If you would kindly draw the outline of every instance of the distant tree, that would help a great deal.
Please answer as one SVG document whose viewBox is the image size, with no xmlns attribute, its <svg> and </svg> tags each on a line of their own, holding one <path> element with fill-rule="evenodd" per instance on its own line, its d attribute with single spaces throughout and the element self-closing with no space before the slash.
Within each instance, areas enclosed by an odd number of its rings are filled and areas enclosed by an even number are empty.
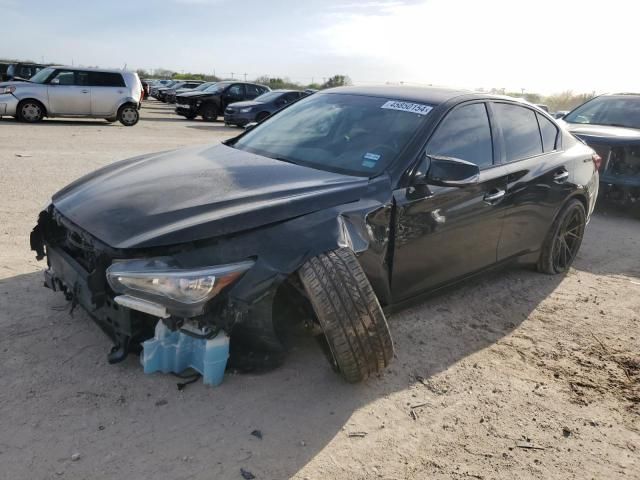
<svg viewBox="0 0 640 480">
<path fill-rule="evenodd" d="M 136 72 L 140 78 L 147 78 L 151 77 L 151 75 L 147 70 L 143 69 L 137 69 Z"/>
<path fill-rule="evenodd" d="M 158 78 L 163 78 L 167 79 L 168 78 L 172 78 L 172 77 L 175 73 L 174 71 L 162 68 L 153 69 L 152 76 Z"/>
<path fill-rule="evenodd" d="M 352 84 L 351 80 L 348 76 L 344 75 L 335 75 L 328 79 L 322 86 L 322 88 L 330 88 L 342 86 L 347 86 Z"/>
<path fill-rule="evenodd" d="M 592 98 L 595 96 L 595 92 L 582 94 L 574 94 L 572 91 L 568 90 L 560 93 L 551 95 L 543 98 L 543 102 L 549 106 L 550 111 L 566 110 L 570 110 Z"/>
<path fill-rule="evenodd" d="M 266 75 L 263 75 L 256 78 L 254 82 L 259 84 L 268 86 L 272 89 L 299 89 L 303 87 L 299 84 L 292 81 L 288 78 L 270 77 Z"/>
</svg>

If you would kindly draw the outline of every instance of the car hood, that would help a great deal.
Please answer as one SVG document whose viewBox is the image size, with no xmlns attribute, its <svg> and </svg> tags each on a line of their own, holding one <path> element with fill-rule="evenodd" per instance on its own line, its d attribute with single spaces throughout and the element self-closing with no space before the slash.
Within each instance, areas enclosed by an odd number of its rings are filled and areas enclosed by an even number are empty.
<svg viewBox="0 0 640 480">
<path fill-rule="evenodd" d="M 210 93 L 212 92 L 207 93 L 200 91 L 195 91 L 191 92 L 186 92 L 179 95 L 182 97 L 201 97 L 214 95 L 218 95 L 219 94 Z"/>
<path fill-rule="evenodd" d="M 25 80 L 12 80 L 10 81 L 0 82 L 0 88 L 4 88 L 3 87 L 15 85 L 15 86 L 26 85 L 24 84 L 38 85 L 33 83 Z"/>
<path fill-rule="evenodd" d="M 264 102 L 252 101 L 243 101 L 239 102 L 235 102 L 229 105 L 230 106 L 234 108 L 242 108 L 251 107 L 264 104 L 262 103 Z"/>
<path fill-rule="evenodd" d="M 617 145 L 640 144 L 640 129 L 636 129 L 602 125 L 582 124 L 570 123 L 562 121 L 561 123 L 573 134 L 585 140 L 587 143 L 591 142 L 600 144 Z"/>
<path fill-rule="evenodd" d="M 52 199 L 54 207 L 65 217 L 101 241 L 114 248 L 137 248 L 177 244 L 229 234 L 258 227 L 360 199 L 368 186 L 368 179 L 327 172 L 267 158 L 220 144 L 214 146 L 198 147 L 138 157 L 113 164 L 81 178 L 55 194 Z"/>
</svg>

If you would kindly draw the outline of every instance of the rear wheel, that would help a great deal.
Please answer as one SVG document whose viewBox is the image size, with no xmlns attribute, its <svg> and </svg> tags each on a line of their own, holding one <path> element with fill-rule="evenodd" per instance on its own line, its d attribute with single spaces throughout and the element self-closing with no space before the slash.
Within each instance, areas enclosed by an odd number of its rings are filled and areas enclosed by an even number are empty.
<svg viewBox="0 0 640 480">
<path fill-rule="evenodd" d="M 204 121 L 212 122 L 217 120 L 218 113 L 215 105 L 214 105 L 209 104 L 202 107 L 202 117 Z"/>
<path fill-rule="evenodd" d="M 316 256 L 305 263 L 299 270 L 300 278 L 326 339 L 326 352 L 333 367 L 350 383 L 360 382 L 375 374 L 380 373 L 390 362 L 394 355 L 393 344 L 385 316 L 374 292 L 356 257 L 351 250 L 343 248 Z"/>
<path fill-rule="evenodd" d="M 545 241 L 538 263 L 538 270 L 543 273 L 552 274 L 559 274 L 568 271 L 576 256 L 581 245 L 586 224 L 586 213 L 582 202 L 576 199 L 571 199 L 563 208 L 553 223 Z"/>
<path fill-rule="evenodd" d="M 39 102 L 35 100 L 25 100 L 18 105 L 17 113 L 18 112 L 17 118 L 21 121 L 29 123 L 35 123 L 41 121 L 44 117 L 45 111 L 43 105 Z"/>
<path fill-rule="evenodd" d="M 118 111 L 117 118 L 123 126 L 133 126 L 138 123 L 139 119 L 139 113 L 138 108 L 134 105 L 130 104 L 126 104 L 121 107 Z"/>
</svg>

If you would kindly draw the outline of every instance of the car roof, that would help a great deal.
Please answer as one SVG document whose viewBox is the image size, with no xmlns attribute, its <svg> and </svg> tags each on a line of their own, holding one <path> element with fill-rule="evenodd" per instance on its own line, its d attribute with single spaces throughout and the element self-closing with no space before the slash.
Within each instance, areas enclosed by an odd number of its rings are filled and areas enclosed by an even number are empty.
<svg viewBox="0 0 640 480">
<path fill-rule="evenodd" d="M 113 69 L 90 67 L 83 67 L 64 65 L 49 65 L 48 67 L 59 69 L 66 69 L 78 71 L 87 71 L 107 73 L 135 74 L 135 72 L 129 70 L 119 69 Z"/>
<path fill-rule="evenodd" d="M 320 93 L 345 94 L 350 94 L 377 97 L 391 98 L 404 101 L 418 101 L 433 105 L 437 105 L 445 102 L 453 98 L 461 96 L 474 95 L 474 93 L 470 91 L 437 87 L 390 86 L 379 86 L 361 87 L 357 86 L 339 87 L 324 90 Z M 486 98 L 488 95 L 476 95 L 480 98 Z"/>
</svg>

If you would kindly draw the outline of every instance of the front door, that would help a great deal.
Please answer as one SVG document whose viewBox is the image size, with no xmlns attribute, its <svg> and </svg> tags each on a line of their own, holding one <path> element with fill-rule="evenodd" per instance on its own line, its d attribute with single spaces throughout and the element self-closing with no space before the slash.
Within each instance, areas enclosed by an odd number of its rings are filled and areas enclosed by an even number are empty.
<svg viewBox="0 0 640 480">
<path fill-rule="evenodd" d="M 91 115 L 91 92 L 88 82 L 88 73 L 83 71 L 63 70 L 58 70 L 50 80 L 47 89 L 49 101 L 49 113 L 53 115 Z"/>
<path fill-rule="evenodd" d="M 242 101 L 246 99 L 246 95 L 245 86 L 242 84 L 234 84 L 227 88 L 222 97 L 223 104 L 222 107 L 222 113 L 229 104 Z"/>
<path fill-rule="evenodd" d="M 448 187 L 428 186 L 424 189 L 409 187 L 394 192 L 397 208 L 392 280 L 393 301 L 403 300 L 457 279 L 495 263 L 504 216 L 503 201 L 508 173 L 506 167 L 497 162 L 498 155 L 494 155 L 495 138 L 492 134 L 487 107 L 483 102 L 464 104 L 453 109 L 440 124 L 426 147 L 426 155 L 453 157 L 474 163 L 481 168 L 479 183 L 465 187 Z"/>
</svg>

